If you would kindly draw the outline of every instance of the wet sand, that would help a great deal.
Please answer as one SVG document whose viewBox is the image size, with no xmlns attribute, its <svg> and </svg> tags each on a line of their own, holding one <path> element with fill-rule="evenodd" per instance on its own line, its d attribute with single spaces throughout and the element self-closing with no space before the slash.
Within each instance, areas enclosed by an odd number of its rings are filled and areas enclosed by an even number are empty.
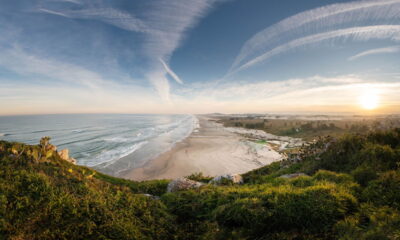
<svg viewBox="0 0 400 240">
<path fill-rule="evenodd" d="M 122 177 L 139 181 L 153 179 L 171 179 L 189 175 L 196 172 L 201 172 L 206 175 L 214 176 L 231 173 L 243 173 L 281 159 L 281 155 L 268 146 L 250 142 L 238 134 L 227 131 L 221 124 L 216 123 L 205 117 L 199 116 L 199 123 L 200 127 L 187 138 L 181 142 L 177 143 L 171 150 L 162 154 L 155 159 L 151 160 L 142 167 L 133 169 Z"/>
</svg>

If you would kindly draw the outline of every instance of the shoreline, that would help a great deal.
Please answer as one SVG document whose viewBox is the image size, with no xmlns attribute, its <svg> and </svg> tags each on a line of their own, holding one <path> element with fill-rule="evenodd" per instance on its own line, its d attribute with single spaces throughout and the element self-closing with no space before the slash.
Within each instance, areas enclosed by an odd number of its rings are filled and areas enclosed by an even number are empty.
<svg viewBox="0 0 400 240">
<path fill-rule="evenodd" d="M 150 133 L 150 137 L 145 135 L 149 133 L 144 133 L 144 131 L 138 130 L 140 134 L 137 137 L 143 137 L 132 145 L 125 145 L 124 149 L 131 148 L 134 146 L 141 144 L 138 148 L 120 158 L 117 158 L 102 162 L 92 167 L 97 170 L 106 174 L 117 177 L 123 177 L 128 172 L 133 169 L 143 166 L 149 161 L 170 150 L 178 143 L 182 141 L 191 135 L 194 130 L 195 132 L 198 125 L 198 120 L 194 115 L 185 114 L 183 118 L 168 124 L 168 126 L 173 125 L 173 128 L 165 128 L 166 124 L 162 125 L 158 132 Z M 152 127 L 147 127 L 147 129 L 152 128 L 152 131 L 160 126 L 156 126 Z M 141 135 L 143 132 L 145 138 Z"/>
<path fill-rule="evenodd" d="M 202 116 L 196 116 L 199 121 L 199 128 L 192 132 L 188 137 L 177 143 L 169 150 L 150 160 L 141 167 L 128 170 L 120 176 L 129 179 L 139 181 L 155 179 L 171 179 L 186 176 L 196 172 L 201 172 L 206 175 L 214 176 L 232 173 L 243 173 L 281 159 L 282 155 L 267 145 L 263 145 L 248 141 L 245 137 L 229 131 L 220 124 L 216 123 L 209 118 Z"/>
</svg>

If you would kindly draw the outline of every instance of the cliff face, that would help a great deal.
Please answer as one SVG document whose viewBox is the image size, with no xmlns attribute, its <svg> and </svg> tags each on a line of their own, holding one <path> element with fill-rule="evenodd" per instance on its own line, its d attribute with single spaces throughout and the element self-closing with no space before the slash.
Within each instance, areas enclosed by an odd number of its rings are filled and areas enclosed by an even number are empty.
<svg viewBox="0 0 400 240">
<path fill-rule="evenodd" d="M 189 179 L 205 183 L 195 188 L 167 193 L 168 180 L 137 182 L 107 176 L 89 168 L 72 164 L 64 151 L 58 151 L 45 137 L 38 146 L 0 141 L 0 239 L 341 239 L 398 239 L 400 235 L 400 175 L 399 171 L 400 149 L 400 129 L 361 135 L 349 135 L 337 140 L 324 139 L 301 150 L 301 161 L 292 162 L 288 161 L 278 162 L 242 175 L 244 184 L 236 184 L 231 181 L 222 181 L 218 184 L 206 184 L 213 178 L 196 174 L 190 175 Z M 286 178 L 281 175 L 294 177 Z"/>
</svg>

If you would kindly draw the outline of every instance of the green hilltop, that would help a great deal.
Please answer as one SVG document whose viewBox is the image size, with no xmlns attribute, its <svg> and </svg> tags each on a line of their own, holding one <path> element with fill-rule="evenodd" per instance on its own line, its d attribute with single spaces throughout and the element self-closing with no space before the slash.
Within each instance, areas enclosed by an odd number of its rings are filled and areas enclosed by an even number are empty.
<svg viewBox="0 0 400 240">
<path fill-rule="evenodd" d="M 400 239 L 400 128 L 388 131 L 374 132 L 362 134 L 345 135 L 337 139 L 327 137 L 302 148 L 296 156 L 284 161 L 271 164 L 242 175 L 244 184 L 235 184 L 229 181 L 222 181 L 219 185 L 205 184 L 199 188 L 167 193 L 168 180 L 157 180 L 138 182 L 112 177 L 83 166 L 77 166 L 63 159 L 45 137 L 38 146 L 0 141 L 0 239 L 228 239 Z M 200 174 L 193 174 L 187 178 L 207 183 L 211 178 Z"/>
</svg>

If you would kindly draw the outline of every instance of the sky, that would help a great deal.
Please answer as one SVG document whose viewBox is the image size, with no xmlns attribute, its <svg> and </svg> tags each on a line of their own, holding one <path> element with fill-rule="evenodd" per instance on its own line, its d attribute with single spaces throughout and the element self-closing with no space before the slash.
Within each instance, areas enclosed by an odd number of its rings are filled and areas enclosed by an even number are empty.
<svg viewBox="0 0 400 240">
<path fill-rule="evenodd" d="M 369 113 L 385 114 L 400 113 L 400 0 L 371 0 L 366 1 L 314 0 L 129 0 L 1 0 L 0 5 L 0 115 L 78 113 L 276 113 L 300 112 L 307 113 Z"/>
</svg>

